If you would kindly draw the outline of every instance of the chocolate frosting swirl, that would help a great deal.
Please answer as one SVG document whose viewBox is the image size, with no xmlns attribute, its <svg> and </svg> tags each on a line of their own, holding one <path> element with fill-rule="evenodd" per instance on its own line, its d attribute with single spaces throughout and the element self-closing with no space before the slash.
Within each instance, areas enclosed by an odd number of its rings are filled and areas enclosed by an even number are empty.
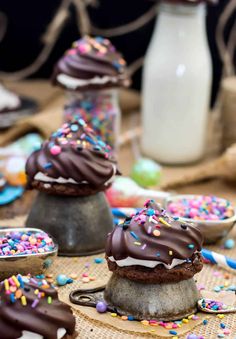
<svg viewBox="0 0 236 339">
<path fill-rule="evenodd" d="M 15 339 L 20 337 L 23 335 L 23 331 L 29 331 L 40 335 L 46 339 L 57 339 L 57 330 L 60 328 L 64 328 L 67 334 L 72 335 L 75 330 L 75 319 L 69 306 L 66 304 L 58 300 L 58 295 L 56 290 L 45 281 L 44 284 L 40 279 L 32 278 L 26 280 L 19 275 L 16 280 L 20 286 L 14 285 L 10 282 L 10 279 L 6 279 L 10 288 L 15 289 L 15 292 L 7 292 L 4 282 L 1 283 L 0 290 L 0 296 L 1 300 L 0 307 L 0 336 L 5 339 Z M 26 301 L 26 305 L 23 305 L 22 300 L 22 296 L 24 296 Z"/>
<path fill-rule="evenodd" d="M 179 259 L 186 260 L 190 259 L 195 252 L 201 250 L 202 241 L 203 241 L 200 231 L 192 225 L 175 220 L 171 217 L 162 209 L 160 205 L 156 204 L 153 200 L 149 200 L 146 204 L 144 209 L 134 216 L 125 220 L 125 222 L 115 227 L 115 228 L 108 236 L 106 246 L 106 253 L 107 257 L 113 257 L 116 261 L 131 257 L 137 259 L 149 261 L 157 261 L 169 265 L 171 264 L 173 259 Z"/>
<path fill-rule="evenodd" d="M 131 83 L 126 69 L 126 63 L 121 54 L 117 52 L 115 48 L 107 38 L 97 37 L 93 38 L 89 36 L 86 36 L 81 39 L 73 43 L 72 48 L 68 50 L 62 58 L 56 64 L 52 78 L 54 84 L 58 84 L 63 86 L 61 82 L 58 81 L 58 75 L 63 74 L 76 79 L 86 80 L 90 80 L 96 77 L 101 78 L 108 76 L 114 80 L 108 79 L 105 83 L 103 82 L 97 84 L 93 83 L 82 83 L 78 87 L 79 90 L 97 87 L 98 88 L 103 88 L 121 86 L 127 86 Z"/>
<path fill-rule="evenodd" d="M 26 163 L 26 171 L 29 188 L 35 179 L 36 174 L 41 173 L 45 176 L 51 179 L 58 179 L 62 178 L 68 181 L 67 183 L 58 183 L 64 185 L 88 184 L 93 188 L 97 190 L 102 190 L 106 188 L 106 184 L 114 175 L 119 173 L 114 160 L 110 152 L 111 148 L 93 134 L 93 130 L 87 126 L 83 119 L 75 118 L 70 123 L 66 123 L 56 132 L 51 135 L 50 139 L 44 142 L 40 149 L 31 154 Z M 71 183 L 71 180 L 75 181 Z"/>
</svg>

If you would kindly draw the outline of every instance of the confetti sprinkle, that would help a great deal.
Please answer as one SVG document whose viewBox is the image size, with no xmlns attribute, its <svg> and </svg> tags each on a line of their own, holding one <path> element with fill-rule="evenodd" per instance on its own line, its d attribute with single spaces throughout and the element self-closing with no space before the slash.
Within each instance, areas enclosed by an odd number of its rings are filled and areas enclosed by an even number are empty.
<svg viewBox="0 0 236 339">
<path fill-rule="evenodd" d="M 51 252 L 55 247 L 53 240 L 49 237 L 47 233 L 43 232 L 39 232 L 29 231 L 25 232 L 21 231 L 13 231 L 11 232 L 7 232 L 3 235 L 0 235 L 0 256 L 17 256 L 34 254 Z M 14 280 L 14 276 L 12 279 L 18 284 L 19 284 L 18 280 Z"/>
<path fill-rule="evenodd" d="M 232 217 L 234 214 L 234 210 L 232 206 L 228 200 L 223 199 L 213 196 L 204 196 L 200 195 L 193 198 L 185 198 L 173 201 L 169 203 L 167 209 L 173 216 L 178 217 L 197 220 L 223 220 Z"/>
</svg>

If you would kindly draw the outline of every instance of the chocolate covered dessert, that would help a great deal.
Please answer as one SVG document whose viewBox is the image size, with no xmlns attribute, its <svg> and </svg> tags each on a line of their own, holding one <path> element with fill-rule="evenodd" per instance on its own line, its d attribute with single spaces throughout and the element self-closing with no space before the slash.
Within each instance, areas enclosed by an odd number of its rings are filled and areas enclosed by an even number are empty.
<svg viewBox="0 0 236 339">
<path fill-rule="evenodd" d="M 74 42 L 72 46 L 58 62 L 55 67 L 53 75 L 53 83 L 62 87 L 66 90 L 66 103 L 64 113 L 64 121 L 71 121 L 75 114 L 84 119 L 107 144 L 111 146 L 113 150 L 118 148 L 118 139 L 120 127 L 120 111 L 117 88 L 122 87 L 126 87 L 130 84 L 130 80 L 125 61 L 120 53 L 119 53 L 108 39 L 100 37 L 95 37 L 85 36 L 78 41 Z"/>
<path fill-rule="evenodd" d="M 28 187 L 37 189 L 52 194 L 75 195 L 83 196 L 93 194 L 106 189 L 111 183 L 113 178 L 118 172 L 116 165 L 110 154 L 110 148 L 103 141 L 98 139 L 93 132 L 82 119 L 78 119 L 66 124 L 65 124 L 46 141 L 39 150 L 34 152 L 29 158 L 26 165 L 26 172 L 28 180 Z"/>
<path fill-rule="evenodd" d="M 130 82 L 126 69 L 126 63 L 122 56 L 115 48 L 108 39 L 100 37 L 94 37 L 86 36 L 81 39 L 74 42 L 72 46 L 58 62 L 55 67 L 53 77 L 53 83 L 61 86 L 64 88 L 75 91 L 110 88 L 111 87 L 128 86 Z"/>
<path fill-rule="evenodd" d="M 58 294 L 54 287 L 44 280 L 36 278 L 18 276 L 13 276 L 3 281 L 0 286 L 0 296 L 1 300 L 0 307 L 0 337 L 6 339 L 16 339 L 20 338 L 25 339 L 65 339 L 76 338 L 75 325 L 75 319 L 69 306 L 58 299 Z"/>
<path fill-rule="evenodd" d="M 171 217 L 157 204 L 153 200 L 149 200 L 145 205 L 144 209 L 118 226 L 108 235 L 106 247 L 106 255 L 109 269 L 114 272 L 107 286 L 105 294 L 106 300 L 119 309 L 133 315 L 139 319 L 145 319 L 174 320 L 195 312 L 198 293 L 193 276 L 203 268 L 200 251 L 203 239 L 199 229 L 189 224 L 180 222 Z"/>
<path fill-rule="evenodd" d="M 42 228 L 50 234 L 54 235 L 59 244 L 59 254 L 84 254 L 90 252 L 103 251 L 105 243 L 105 235 L 111 230 L 113 222 L 110 210 L 105 198 L 103 191 L 108 188 L 115 175 L 119 173 L 115 162 L 110 153 L 110 148 L 102 140 L 98 138 L 82 119 L 79 118 L 65 124 L 47 140 L 43 143 L 41 148 L 33 153 L 29 158 L 26 164 L 26 171 L 28 183 L 28 188 L 36 188 L 40 193 L 37 198 L 28 217 L 27 224 L 33 227 L 38 227 Z"/>
</svg>

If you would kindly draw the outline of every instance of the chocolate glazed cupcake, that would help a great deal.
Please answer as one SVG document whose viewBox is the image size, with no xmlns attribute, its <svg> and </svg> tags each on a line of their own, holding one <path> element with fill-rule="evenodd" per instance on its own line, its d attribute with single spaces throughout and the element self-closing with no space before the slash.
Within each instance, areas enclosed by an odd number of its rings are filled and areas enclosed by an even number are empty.
<svg viewBox="0 0 236 339">
<path fill-rule="evenodd" d="M 125 61 L 122 56 L 115 48 L 109 40 L 101 37 L 94 37 L 86 36 L 75 42 L 72 46 L 58 62 L 55 67 L 53 75 L 53 84 L 63 87 L 66 91 L 66 104 L 64 112 L 64 120 L 69 121 L 77 114 L 85 120 L 107 144 L 111 146 L 113 150 L 117 151 L 118 145 L 118 139 L 120 128 L 120 109 L 117 88 L 129 86 L 130 80 Z"/>
<path fill-rule="evenodd" d="M 166 214 L 164 210 L 152 200 L 145 203 L 145 208 L 130 219 L 126 219 L 124 223 L 119 225 L 108 235 L 106 247 L 106 256 L 109 268 L 113 273 L 105 291 L 105 298 L 107 302 L 112 304 L 122 313 L 130 314 L 139 319 L 154 319 L 166 321 L 179 319 L 191 314 L 196 310 L 196 305 L 199 295 L 193 278 L 195 274 L 203 268 L 200 251 L 203 239 L 201 234 L 197 228 L 189 224 L 179 222 Z"/>
<path fill-rule="evenodd" d="M 53 133 L 49 140 L 45 141 L 40 149 L 32 154 L 29 158 L 26 164 L 26 171 L 28 182 L 28 188 L 34 188 L 40 191 L 27 220 L 27 225 L 33 227 L 40 227 L 55 237 L 59 245 L 59 253 L 62 255 L 81 255 L 100 252 L 104 250 L 105 242 L 105 235 L 113 228 L 113 222 L 110 210 L 105 198 L 103 191 L 110 185 L 115 175 L 119 173 L 114 160 L 110 154 L 110 148 L 102 141 L 98 139 L 82 119 L 78 119 L 64 125 L 57 132 Z"/>
<path fill-rule="evenodd" d="M 115 48 L 108 39 L 100 37 L 94 37 L 86 36 L 81 39 L 73 43 L 73 45 L 58 62 L 55 67 L 52 79 L 54 84 L 56 84 L 68 90 L 76 91 L 80 91 L 118 87 L 123 86 L 127 86 L 131 83 L 126 68 L 126 63 L 122 56 Z"/>
<path fill-rule="evenodd" d="M 56 290 L 45 281 L 35 278 L 29 278 L 18 275 L 5 280 L 1 283 L 0 290 L 1 303 L 0 304 L 0 337 L 6 339 L 41 339 L 69 339 L 76 338 L 75 325 L 75 319 L 69 306 L 58 300 L 58 295 Z"/>
</svg>

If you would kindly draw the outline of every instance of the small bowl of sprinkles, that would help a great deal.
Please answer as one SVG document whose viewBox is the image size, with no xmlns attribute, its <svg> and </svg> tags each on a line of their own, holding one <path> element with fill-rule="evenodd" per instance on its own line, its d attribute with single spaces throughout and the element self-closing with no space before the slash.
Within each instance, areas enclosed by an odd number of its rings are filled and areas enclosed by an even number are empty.
<svg viewBox="0 0 236 339">
<path fill-rule="evenodd" d="M 19 273 L 26 276 L 29 273 L 35 275 L 43 274 L 51 265 L 57 254 L 58 248 L 52 237 L 42 230 L 34 228 L 12 228 L 0 229 L 0 279 L 4 279 L 10 275 L 15 275 Z"/>
<path fill-rule="evenodd" d="M 236 221 L 236 210 L 228 200 L 211 195 L 175 195 L 166 199 L 165 205 L 166 209 L 174 218 L 178 218 L 184 222 L 191 222 L 197 226 L 198 226 L 204 237 L 204 243 L 208 244 L 212 244 L 225 237 L 233 227 Z"/>
</svg>

